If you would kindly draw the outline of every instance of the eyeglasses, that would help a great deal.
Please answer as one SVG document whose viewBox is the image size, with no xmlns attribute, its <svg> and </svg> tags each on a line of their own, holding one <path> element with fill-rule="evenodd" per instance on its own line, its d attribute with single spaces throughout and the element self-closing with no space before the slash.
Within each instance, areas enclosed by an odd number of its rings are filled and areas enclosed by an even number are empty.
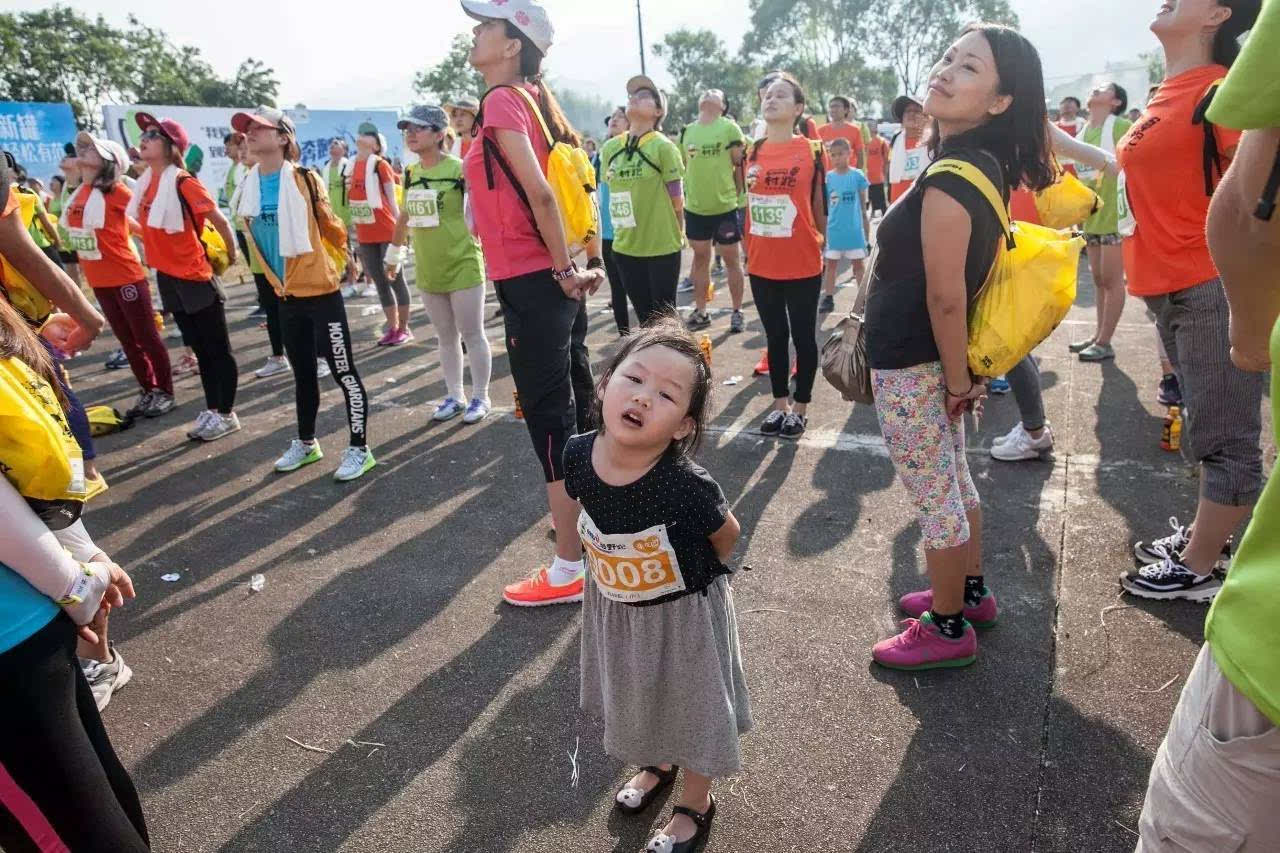
<svg viewBox="0 0 1280 853">
<path fill-rule="evenodd" d="M 160 130 L 152 128 L 146 131 L 141 136 L 141 140 L 147 140 L 168 139 Z"/>
<path fill-rule="evenodd" d="M 91 143 L 85 142 L 76 142 L 74 147 L 78 155 L 94 150 L 95 146 Z"/>
</svg>

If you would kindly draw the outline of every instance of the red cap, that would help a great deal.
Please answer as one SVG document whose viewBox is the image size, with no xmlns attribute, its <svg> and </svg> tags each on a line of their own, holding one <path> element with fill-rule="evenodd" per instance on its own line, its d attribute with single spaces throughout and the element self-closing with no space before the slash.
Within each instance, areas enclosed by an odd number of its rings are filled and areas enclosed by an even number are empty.
<svg viewBox="0 0 1280 853">
<path fill-rule="evenodd" d="M 140 129 L 144 131 L 155 129 L 162 134 L 184 154 L 189 145 L 189 138 L 184 128 L 175 120 L 168 118 L 158 119 L 146 112 L 138 112 L 135 116 L 135 120 Z"/>
</svg>

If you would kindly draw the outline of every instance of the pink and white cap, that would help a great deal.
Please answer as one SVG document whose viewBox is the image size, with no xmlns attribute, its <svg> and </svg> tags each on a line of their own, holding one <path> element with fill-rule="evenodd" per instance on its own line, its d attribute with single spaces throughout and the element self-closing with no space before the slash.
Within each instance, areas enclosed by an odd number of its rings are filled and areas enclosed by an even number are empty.
<svg viewBox="0 0 1280 853">
<path fill-rule="evenodd" d="M 546 11 L 541 5 L 531 0 L 461 0 L 461 5 L 466 14 L 480 20 L 496 19 L 511 21 L 545 56 L 553 42 L 554 30 Z"/>
</svg>

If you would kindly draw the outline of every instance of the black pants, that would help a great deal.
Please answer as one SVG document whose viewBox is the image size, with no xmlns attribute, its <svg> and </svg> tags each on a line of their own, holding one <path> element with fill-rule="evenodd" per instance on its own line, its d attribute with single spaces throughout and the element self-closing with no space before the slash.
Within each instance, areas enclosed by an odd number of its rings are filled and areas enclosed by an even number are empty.
<svg viewBox="0 0 1280 853">
<path fill-rule="evenodd" d="M 821 287 L 821 276 L 790 280 L 780 280 L 750 275 L 752 295 L 766 333 L 772 393 L 775 399 L 789 397 L 789 343 L 795 343 L 797 373 L 794 402 L 806 404 L 810 402 L 818 365 L 818 347 L 816 339 L 817 311 Z"/>
<path fill-rule="evenodd" d="M 652 257 L 637 257 L 614 252 L 613 256 L 622 278 L 626 292 L 635 308 L 640 324 L 645 324 L 665 311 L 673 310 L 675 306 L 681 259 L 680 252 Z"/>
<path fill-rule="evenodd" d="M 343 299 L 338 291 L 323 295 L 310 297 L 290 297 L 279 301 L 280 320 L 285 349 L 293 368 L 299 438 L 306 442 L 315 438 L 315 424 L 320 402 L 320 394 L 316 366 L 316 352 L 322 351 L 333 377 L 345 396 L 351 446 L 362 447 L 367 445 L 368 397 L 354 363 L 354 355 Z"/>
<path fill-rule="evenodd" d="M 278 357 L 284 354 L 281 327 L 279 306 L 280 302 L 274 290 L 271 286 L 265 274 L 259 273 L 253 273 L 259 306 L 266 314 L 266 322 L 272 355 Z"/>
<path fill-rule="evenodd" d="M 495 282 L 495 287 L 502 309 L 509 362 L 527 428 L 547 483 L 564 479 L 562 458 L 565 442 L 574 432 L 577 417 L 571 373 L 574 328 L 583 307 L 582 302 L 566 297 L 549 269 Z"/>
<path fill-rule="evenodd" d="M 384 257 L 389 243 L 360 243 L 359 254 L 366 273 L 375 283 L 381 306 L 385 308 L 394 306 L 406 307 L 412 304 L 402 268 L 393 280 L 387 278 Z"/>
<path fill-rule="evenodd" d="M 224 299 L 219 288 L 210 282 L 194 282 L 178 279 L 158 271 L 157 281 L 163 305 L 172 315 L 187 344 L 192 348 L 199 362 L 201 379 L 207 408 L 225 415 L 233 410 L 238 383 L 238 366 L 232 353 L 224 307 Z"/>
<path fill-rule="evenodd" d="M 872 212 L 878 211 L 883 213 L 887 210 L 886 199 L 886 186 L 881 182 L 880 184 L 871 184 L 868 189 L 868 196 L 870 208 Z"/>
<path fill-rule="evenodd" d="M 236 238 L 240 253 L 239 257 L 243 259 L 247 265 L 251 257 L 246 238 L 241 230 L 235 230 Z M 262 277 L 262 282 L 266 281 L 265 276 L 259 273 L 252 273 L 256 284 L 258 284 L 257 295 L 259 309 L 266 310 L 266 305 L 263 298 L 263 292 L 259 283 L 259 278 Z M 275 348 L 273 343 L 273 354 L 277 355 L 281 354 Z"/>
<path fill-rule="evenodd" d="M 0 769 L 0 847 L 9 853 L 28 853 L 50 848 L 37 845 L 31 832 L 45 822 L 74 853 L 132 853 L 149 850 L 149 839 L 139 799 L 132 780 L 114 752 L 75 653 L 76 630 L 68 618 L 61 613 L 46 626 L 0 657 Z M 20 793 L 2 776 L 7 773 Z M 28 798 L 25 809 L 18 802 Z"/>
<path fill-rule="evenodd" d="M 602 240 L 603 256 L 606 274 L 609 280 L 611 304 L 619 335 L 629 334 L 630 328 L 629 308 L 627 301 L 626 288 L 613 251 L 613 240 Z"/>
<path fill-rule="evenodd" d="M 594 384 L 586 341 L 588 330 L 588 314 L 586 300 L 579 302 L 579 307 L 571 332 L 570 353 L 571 357 L 570 373 L 575 405 L 576 432 L 581 433 L 589 431 L 593 427 L 591 414 L 595 393 Z"/>
</svg>

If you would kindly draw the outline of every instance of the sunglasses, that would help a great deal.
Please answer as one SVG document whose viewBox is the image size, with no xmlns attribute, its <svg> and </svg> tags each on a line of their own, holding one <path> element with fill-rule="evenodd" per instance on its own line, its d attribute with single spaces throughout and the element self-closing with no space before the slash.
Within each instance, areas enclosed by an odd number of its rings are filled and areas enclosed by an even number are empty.
<svg viewBox="0 0 1280 853">
<path fill-rule="evenodd" d="M 169 139 L 162 131 L 153 128 L 146 131 L 141 135 L 141 140 L 148 140 Z"/>
</svg>

